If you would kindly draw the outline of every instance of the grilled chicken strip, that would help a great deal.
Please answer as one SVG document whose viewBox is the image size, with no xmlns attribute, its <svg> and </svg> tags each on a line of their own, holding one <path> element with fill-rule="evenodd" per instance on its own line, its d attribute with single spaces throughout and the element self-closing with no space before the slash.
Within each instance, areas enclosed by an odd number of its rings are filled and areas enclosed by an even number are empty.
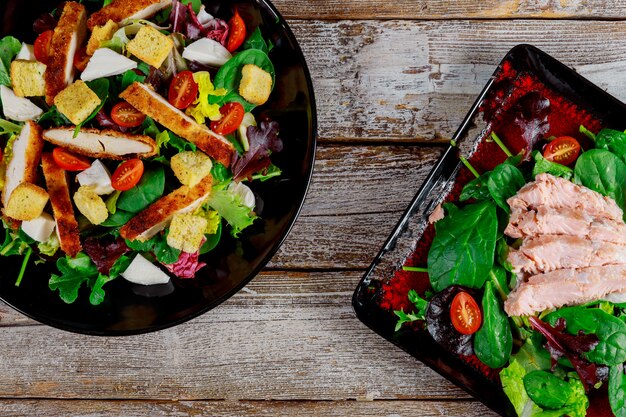
<svg viewBox="0 0 626 417">
<path fill-rule="evenodd" d="M 146 158 L 155 155 L 157 151 L 156 142 L 150 137 L 143 135 L 136 135 L 123 133 L 113 130 L 101 130 L 93 128 L 82 128 L 76 137 L 74 137 L 74 128 L 53 128 L 43 132 L 43 139 L 55 145 L 61 146 L 79 154 L 94 158 L 99 158 L 119 160 L 135 158 Z"/>
<path fill-rule="evenodd" d="M 18 137 L 15 141 L 13 145 L 11 158 L 8 163 L 6 170 L 6 180 L 5 185 L 2 191 L 2 205 L 6 207 L 10 196 L 17 186 L 24 182 L 35 183 L 37 179 L 37 169 L 41 156 L 43 146 L 43 142 L 41 138 L 41 127 L 33 121 L 28 121 L 24 125 Z"/>
<path fill-rule="evenodd" d="M 199 149 L 227 167 L 230 166 L 234 151 L 233 145 L 224 137 L 213 132 L 205 126 L 200 124 L 173 106 L 165 99 L 144 83 L 135 82 L 123 92 L 119 96 L 138 110 L 152 118 L 176 134 L 195 144 Z"/>
<path fill-rule="evenodd" d="M 81 251 L 81 245 L 79 237 L 79 231 L 72 204 L 70 197 L 66 172 L 57 165 L 54 161 L 51 153 L 44 153 L 42 156 L 42 166 L 49 196 L 52 207 L 61 248 L 65 253 L 71 257 L 75 257 L 77 253 Z"/>
<path fill-rule="evenodd" d="M 212 176 L 208 175 L 193 187 L 182 186 L 171 193 L 161 198 L 139 213 L 125 224 L 120 230 L 120 234 L 123 238 L 131 240 L 147 240 L 169 225 L 173 216 L 178 213 L 185 213 L 195 210 L 208 197 L 211 192 L 213 184 Z"/>
<path fill-rule="evenodd" d="M 581 304 L 605 298 L 611 294 L 622 293 L 626 291 L 626 265 L 610 265 L 606 266 L 594 266 L 578 269 L 563 269 L 530 277 L 528 282 L 522 284 L 510 294 L 504 304 L 505 311 L 510 316 L 522 316 L 531 315 L 549 309 L 558 308 L 568 305 Z"/>
<path fill-rule="evenodd" d="M 50 48 L 51 52 L 44 76 L 45 80 L 46 101 L 48 105 L 53 105 L 55 96 L 66 87 L 73 82 L 75 73 L 74 68 L 74 59 L 76 50 L 84 44 L 87 33 L 86 18 L 87 20 L 87 13 L 84 6 L 75 2 L 70 1 L 65 3 L 62 14 L 56 27 L 51 41 Z"/>
<path fill-rule="evenodd" d="M 146 19 L 172 4 L 172 0 L 114 0 L 113 2 L 92 14 L 87 22 L 87 26 L 91 31 L 96 26 L 102 26 L 106 24 L 109 19 L 119 24 L 123 24 L 132 19 Z"/>
<path fill-rule="evenodd" d="M 565 179 L 548 174 L 541 174 L 536 176 L 535 181 L 527 184 L 521 188 L 515 196 L 511 197 L 507 201 L 512 210 L 518 209 L 525 210 L 535 209 L 541 206 L 556 209 L 569 208 L 578 210 L 596 218 L 604 218 L 621 221 L 623 213 L 615 201 L 583 186 L 577 185 Z"/>
</svg>

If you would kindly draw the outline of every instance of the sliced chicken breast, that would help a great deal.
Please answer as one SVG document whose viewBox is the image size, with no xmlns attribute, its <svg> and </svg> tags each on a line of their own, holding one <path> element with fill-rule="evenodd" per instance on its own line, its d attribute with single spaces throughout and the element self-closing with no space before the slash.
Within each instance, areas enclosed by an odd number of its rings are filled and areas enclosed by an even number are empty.
<svg viewBox="0 0 626 417">
<path fill-rule="evenodd" d="M 119 24 L 123 24 L 132 19 L 146 19 L 172 4 L 172 0 L 114 0 L 108 5 L 91 15 L 87 23 L 89 29 L 92 30 L 96 26 L 102 26 L 106 24 L 109 19 Z"/>
<path fill-rule="evenodd" d="M 212 176 L 208 175 L 196 185 L 192 187 L 183 186 L 169 194 L 161 198 L 139 213 L 125 224 L 120 230 L 120 234 L 123 238 L 131 240 L 145 240 L 149 239 L 168 226 L 175 214 L 189 212 L 195 210 L 208 197 L 211 192 L 213 184 Z"/>
<path fill-rule="evenodd" d="M 28 121 L 24 125 L 18 137 L 15 141 L 13 145 L 11 158 L 8 163 L 6 170 L 6 179 L 4 188 L 1 197 L 3 206 L 6 207 L 10 196 L 17 186 L 24 182 L 35 183 L 37 179 L 37 168 L 40 162 L 43 145 L 41 134 L 41 127 L 33 121 Z"/>
<path fill-rule="evenodd" d="M 84 6 L 75 2 L 70 1 L 65 3 L 62 14 L 56 27 L 51 42 L 50 48 L 51 52 L 46 70 L 44 75 L 45 83 L 46 101 L 48 105 L 53 105 L 55 96 L 66 87 L 73 82 L 75 73 L 74 68 L 74 57 L 77 49 L 83 45 L 85 41 L 87 33 L 87 13 Z"/>
<path fill-rule="evenodd" d="M 49 196 L 52 207 L 61 249 L 71 257 L 75 257 L 77 253 L 81 251 L 78 224 L 75 217 L 70 195 L 66 172 L 57 165 L 54 161 L 51 153 L 44 153 L 42 156 L 42 166 Z"/>
<path fill-rule="evenodd" d="M 123 92 L 119 96 L 141 112 L 149 116 L 176 134 L 195 144 L 199 149 L 219 162 L 226 166 L 230 166 L 234 153 L 234 147 L 226 138 L 211 131 L 208 127 L 199 124 L 193 119 L 172 105 L 165 99 L 144 83 L 135 82 Z"/>
<path fill-rule="evenodd" d="M 82 128 L 76 137 L 74 137 L 74 128 L 53 128 L 43 132 L 43 139 L 48 142 L 64 147 L 74 152 L 94 158 L 100 158 L 120 160 L 134 158 L 145 158 L 153 156 L 157 153 L 157 149 L 156 142 L 148 136 L 123 133 L 113 130 L 101 130 L 93 128 Z"/>
</svg>

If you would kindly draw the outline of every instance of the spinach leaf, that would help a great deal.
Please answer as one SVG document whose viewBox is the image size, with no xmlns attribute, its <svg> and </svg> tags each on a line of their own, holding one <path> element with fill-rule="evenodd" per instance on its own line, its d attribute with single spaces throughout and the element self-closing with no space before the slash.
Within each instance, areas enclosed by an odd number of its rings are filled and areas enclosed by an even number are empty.
<svg viewBox="0 0 626 417">
<path fill-rule="evenodd" d="M 626 133 L 611 129 L 602 129 L 596 136 L 596 148 L 607 150 L 611 152 L 626 162 Z"/>
<path fill-rule="evenodd" d="M 609 402 L 613 413 L 616 417 L 626 417 L 626 376 L 624 373 L 624 364 L 620 364 L 611 367 L 609 372 L 608 391 Z"/>
<path fill-rule="evenodd" d="M 577 335 L 581 331 L 586 334 L 595 334 L 599 340 L 598 344 L 592 349 L 584 354 L 587 359 L 594 363 L 612 366 L 621 364 L 626 361 L 626 323 L 619 319 L 597 308 L 568 307 L 557 310 L 546 317 L 547 321 L 553 326 L 560 317 L 566 320 L 566 331 L 573 335 Z"/>
<path fill-rule="evenodd" d="M 544 408 L 553 409 L 558 409 L 563 407 L 566 403 L 571 393 L 571 388 L 569 384 L 560 378 L 549 372 L 541 370 L 537 370 L 526 374 L 523 379 L 525 389 L 529 397 L 538 405 Z"/>
<path fill-rule="evenodd" d="M 221 238 L 222 230 L 222 225 L 221 220 L 218 226 L 217 231 L 213 234 L 209 235 L 205 235 L 206 239 L 207 239 L 200 249 L 199 254 L 201 255 L 209 252 L 215 248 L 219 242 Z"/>
<path fill-rule="evenodd" d="M 623 209 L 625 201 L 624 199 L 625 195 L 624 190 L 626 186 L 626 166 L 619 157 L 606 150 L 592 149 L 582 154 L 578 159 L 575 166 L 575 182 L 614 199 L 617 204 Z"/>
<path fill-rule="evenodd" d="M 161 165 L 155 169 L 149 170 L 144 173 L 139 183 L 134 187 L 127 191 L 122 192 L 118 200 L 117 207 L 122 210 L 133 213 L 139 212 L 147 207 L 162 196 L 164 192 L 165 180 L 164 170 Z"/>
<path fill-rule="evenodd" d="M 52 274 L 49 283 L 49 287 L 52 291 L 59 290 L 59 296 L 65 303 L 70 304 L 74 302 L 78 296 L 78 291 L 84 282 L 95 279 L 99 274 L 96 266 L 85 253 L 79 252 L 75 258 L 65 257 L 58 259 L 56 263 L 57 267 L 61 273 L 61 275 Z"/>
<path fill-rule="evenodd" d="M 10 87 L 11 86 L 10 73 L 10 66 L 11 62 L 19 52 L 21 48 L 21 42 L 13 36 L 5 36 L 0 41 L 0 84 Z"/>
<path fill-rule="evenodd" d="M 70 125 L 72 124 L 66 116 L 59 112 L 57 108 L 53 105 L 44 113 L 40 117 L 37 122 L 41 124 L 48 122 L 52 123 L 55 127 Z"/>
<path fill-rule="evenodd" d="M 80 129 L 87 123 L 93 119 L 104 106 L 108 98 L 109 94 L 109 88 L 110 84 L 108 79 L 103 78 L 92 81 L 86 83 L 91 90 L 99 97 L 101 101 L 97 108 L 82 122 L 78 125 L 76 127 L 74 131 L 74 137 L 76 137 Z"/>
<path fill-rule="evenodd" d="M 459 209 L 452 205 L 446 205 L 448 213 L 443 219 L 435 223 L 436 234 L 428 255 L 428 266 L 430 281 L 435 291 L 440 291 L 451 285 L 456 284 L 474 288 L 481 288 L 493 266 L 498 225 L 495 205 L 489 201 L 484 201 Z"/>
<path fill-rule="evenodd" d="M 533 157 L 535 161 L 535 164 L 532 171 L 532 176 L 534 177 L 542 173 L 548 173 L 553 175 L 559 177 L 569 180 L 573 177 L 574 173 L 572 169 L 564 165 L 549 161 L 543 157 L 541 153 L 537 151 L 533 151 Z"/>
<path fill-rule="evenodd" d="M 490 193 L 487 184 L 489 178 L 490 172 L 486 172 L 474 179 L 467 183 L 463 188 L 461 194 L 459 198 L 460 201 L 466 201 L 473 198 L 477 201 L 485 200 L 490 198 Z"/>
<path fill-rule="evenodd" d="M 211 174 L 216 183 L 228 182 L 232 181 L 233 175 L 230 169 L 226 167 L 222 164 L 217 162 L 212 165 Z"/>
<path fill-rule="evenodd" d="M 243 50 L 253 49 L 257 49 L 265 53 L 265 54 L 269 54 L 269 48 L 268 44 L 263 37 L 259 27 L 257 27 L 253 33 L 247 39 L 242 46 Z"/>
<path fill-rule="evenodd" d="M 234 56 L 220 68 L 215 77 L 214 82 L 215 89 L 224 88 L 229 92 L 224 96 L 210 96 L 210 104 L 221 104 L 229 102 L 239 102 L 244 108 L 246 112 L 249 112 L 257 106 L 250 103 L 240 96 L 238 92 L 241 76 L 243 66 L 250 64 L 256 65 L 271 75 L 273 83 L 272 84 L 272 89 L 275 83 L 275 72 L 273 64 L 265 52 L 257 49 L 248 49 L 239 53 Z"/>
<path fill-rule="evenodd" d="M 107 227 L 118 227 L 122 226 L 127 223 L 130 219 L 136 215 L 136 213 L 130 212 L 123 210 L 117 210 L 113 213 L 100 225 Z"/>
<path fill-rule="evenodd" d="M 525 183 L 523 175 L 519 169 L 512 165 L 508 164 L 500 164 L 490 173 L 487 183 L 489 193 L 497 204 L 508 213 L 511 211 L 506 200 L 516 194 L 517 192 Z"/>
<path fill-rule="evenodd" d="M 512 350 L 512 335 L 508 317 L 504 312 L 501 302 L 494 289 L 493 283 L 489 280 L 485 285 L 485 289 L 482 301 L 483 319 L 483 323 L 481 327 L 475 335 L 474 342 L 474 350 L 476 355 L 483 363 L 492 368 L 499 368 L 505 365 L 509 360 Z"/>
</svg>

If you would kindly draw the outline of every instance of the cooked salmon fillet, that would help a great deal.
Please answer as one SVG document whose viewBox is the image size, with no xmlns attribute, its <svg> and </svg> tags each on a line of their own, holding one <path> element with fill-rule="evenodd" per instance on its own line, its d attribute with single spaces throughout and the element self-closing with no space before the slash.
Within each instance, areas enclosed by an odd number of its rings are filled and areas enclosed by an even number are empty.
<svg viewBox="0 0 626 417">
<path fill-rule="evenodd" d="M 166 7 L 172 5 L 172 0 L 114 0 L 108 5 L 104 7 L 90 16 L 87 22 L 87 26 L 91 31 L 96 26 L 102 26 L 106 24 L 109 19 L 116 23 L 123 24 L 132 19 L 147 19 Z"/>
<path fill-rule="evenodd" d="M 175 214 L 189 212 L 196 209 L 209 195 L 211 192 L 213 184 L 212 176 L 208 175 L 193 187 L 182 186 L 171 193 L 161 198 L 139 213 L 125 224 L 120 230 L 120 234 L 123 238 L 131 240 L 147 240 L 168 226 Z"/>
<path fill-rule="evenodd" d="M 61 249 L 71 257 L 75 257 L 77 253 L 81 251 L 78 224 L 75 217 L 73 207 L 70 198 L 69 189 L 66 172 L 55 163 L 51 153 L 42 153 L 42 166 L 50 201 L 52 207 Z"/>
<path fill-rule="evenodd" d="M 55 96 L 73 82 L 75 73 L 74 68 L 74 57 L 77 49 L 81 47 L 85 42 L 87 31 L 86 21 L 87 17 L 87 13 L 85 7 L 78 3 L 70 1 L 65 3 L 62 13 L 51 40 L 50 49 L 51 52 L 44 76 L 45 82 L 46 101 L 49 106 L 53 105 Z"/>
<path fill-rule="evenodd" d="M 125 100 L 134 107 L 178 135 L 193 143 L 202 151 L 227 167 L 230 166 L 234 153 L 234 147 L 226 138 L 211 131 L 208 127 L 201 125 L 171 104 L 146 84 L 135 82 L 118 96 Z"/>
<path fill-rule="evenodd" d="M 578 269 L 563 269 L 533 276 L 529 278 L 528 282 L 522 284 L 510 293 L 504 304 L 505 311 L 510 316 L 522 316 L 531 315 L 549 309 L 558 308 L 568 305 L 584 303 L 602 299 L 611 294 L 622 293 L 626 291 L 626 265 L 609 265 L 607 266 L 595 266 Z"/>
</svg>

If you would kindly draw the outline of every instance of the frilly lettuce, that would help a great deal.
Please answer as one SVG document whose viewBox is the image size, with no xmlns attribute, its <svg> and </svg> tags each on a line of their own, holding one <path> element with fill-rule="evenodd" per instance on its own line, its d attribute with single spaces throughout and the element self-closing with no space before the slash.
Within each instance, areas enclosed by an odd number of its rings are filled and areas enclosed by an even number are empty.
<svg viewBox="0 0 626 417">
<path fill-rule="evenodd" d="M 208 200 L 208 205 L 219 213 L 228 223 L 232 228 L 232 236 L 237 237 L 241 231 L 252 224 L 256 218 L 256 216 L 243 202 L 240 197 L 227 190 L 214 190 Z"/>
<path fill-rule="evenodd" d="M 198 123 L 203 124 L 206 120 L 208 118 L 213 121 L 219 120 L 221 117 L 220 108 L 219 104 L 209 104 L 209 96 L 225 96 L 227 92 L 224 88 L 215 89 L 210 77 L 210 73 L 206 71 L 201 71 L 193 74 L 195 80 L 199 88 L 199 94 L 197 99 L 192 103 L 195 104 L 187 109 L 186 113 L 194 118 Z"/>
<path fill-rule="evenodd" d="M 56 233 L 53 233 L 50 237 L 46 242 L 41 242 L 37 244 L 39 250 L 41 254 L 49 256 L 54 256 L 60 246 L 60 242 L 58 238 Z"/>
</svg>

